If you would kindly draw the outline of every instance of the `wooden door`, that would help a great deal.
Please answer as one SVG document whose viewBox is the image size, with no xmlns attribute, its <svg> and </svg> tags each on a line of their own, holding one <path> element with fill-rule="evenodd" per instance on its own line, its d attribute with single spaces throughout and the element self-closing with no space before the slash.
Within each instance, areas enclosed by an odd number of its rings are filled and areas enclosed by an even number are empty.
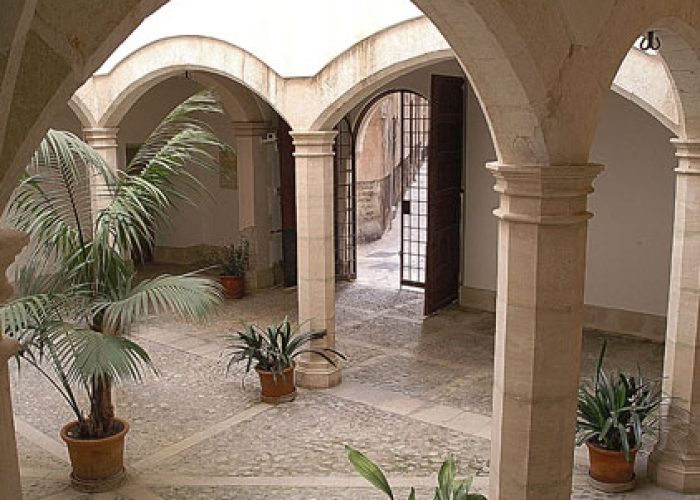
<svg viewBox="0 0 700 500">
<path fill-rule="evenodd" d="M 283 282 L 285 287 L 297 286 L 297 246 L 296 213 L 295 160 L 293 155 L 294 149 L 289 125 L 284 120 L 280 118 L 277 132 L 280 174 L 282 238 L 283 250 Z"/>
<path fill-rule="evenodd" d="M 429 314 L 458 300 L 460 271 L 461 242 L 461 221 L 462 205 L 461 201 L 464 148 L 464 82 L 463 78 L 433 75 L 431 85 L 431 123 L 428 153 L 428 208 L 426 282 L 425 287 L 425 315 Z"/>
</svg>

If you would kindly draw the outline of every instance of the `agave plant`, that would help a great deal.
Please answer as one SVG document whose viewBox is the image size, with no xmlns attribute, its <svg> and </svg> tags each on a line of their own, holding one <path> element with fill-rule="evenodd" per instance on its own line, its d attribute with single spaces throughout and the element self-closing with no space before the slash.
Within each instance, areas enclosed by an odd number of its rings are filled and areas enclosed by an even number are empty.
<svg viewBox="0 0 700 500">
<path fill-rule="evenodd" d="M 307 353 L 317 354 L 327 360 L 330 364 L 336 365 L 333 355 L 346 359 L 344 355 L 334 349 L 307 347 L 311 342 L 324 338 L 327 333 L 318 331 L 300 332 L 298 325 L 294 327 L 286 316 L 279 324 L 275 323 L 265 328 L 252 324 L 244 324 L 242 330 L 230 332 L 226 334 L 229 341 L 227 348 L 228 353 L 224 359 L 229 358 L 226 367 L 227 374 L 234 365 L 240 362 L 246 362 L 246 373 L 255 368 L 275 374 L 280 374 L 287 368 L 292 367 L 296 358 L 302 354 Z"/>
<path fill-rule="evenodd" d="M 112 386 L 123 381 L 139 381 L 147 371 L 156 371 L 147 352 L 127 336 L 133 326 L 150 315 L 170 312 L 185 320 L 204 320 L 221 300 L 218 284 L 194 273 L 177 276 L 165 275 L 139 282 L 130 255 L 153 245 L 153 228 L 167 220 L 167 214 L 175 198 L 188 199 L 186 192 L 176 186 L 176 178 L 185 179 L 180 185 L 195 185 L 197 180 L 184 168 L 188 162 L 208 169 L 217 167 L 211 149 L 225 147 L 195 113 L 220 113 L 216 100 L 210 93 L 200 93 L 191 97 L 172 111 L 148 138 L 124 171 L 114 171 L 94 150 L 71 133 L 50 130 L 34 155 L 9 209 L 10 219 L 18 229 L 28 233 L 34 243 L 29 265 L 18 273 L 18 298 L 0 306 L 0 330 L 20 341 L 19 361 L 31 364 L 48 379 L 70 406 L 78 421 L 79 438 L 103 438 L 116 432 L 111 396 Z M 79 389 L 85 391 L 90 408 L 82 409 L 76 394 Z M 95 198 L 101 208 L 94 210 Z"/>
<path fill-rule="evenodd" d="M 473 479 L 456 479 L 457 470 L 455 461 L 450 456 L 442 465 L 438 475 L 438 485 L 435 489 L 434 500 L 487 500 L 482 494 L 469 493 Z M 386 494 L 389 499 L 394 500 L 394 493 L 381 469 L 372 461 L 360 452 L 346 445 L 346 450 L 349 460 L 358 473 L 379 490 Z M 408 500 L 416 500 L 415 488 L 411 488 Z"/>
<path fill-rule="evenodd" d="M 588 441 L 601 448 L 614 451 L 622 451 L 628 461 L 632 460 L 630 451 L 641 445 L 643 435 L 654 430 L 661 399 L 661 387 L 658 380 L 647 381 L 643 377 L 640 369 L 637 378 L 620 371 L 606 374 L 602 366 L 608 343 L 604 342 L 599 356 L 594 381 L 585 383 L 579 388 L 577 427 L 577 445 Z"/>
</svg>

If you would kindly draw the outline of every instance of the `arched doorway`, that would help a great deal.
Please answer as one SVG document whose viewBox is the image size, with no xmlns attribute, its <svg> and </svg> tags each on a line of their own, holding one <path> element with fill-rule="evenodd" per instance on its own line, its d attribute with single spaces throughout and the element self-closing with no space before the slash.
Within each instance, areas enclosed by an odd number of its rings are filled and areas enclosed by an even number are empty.
<svg viewBox="0 0 700 500">
<path fill-rule="evenodd" d="M 432 75 L 430 99 L 411 89 L 391 89 L 376 95 L 356 112 L 345 117 L 338 123 L 335 156 L 335 230 L 336 274 L 339 279 L 354 280 L 381 287 L 396 288 L 407 286 L 426 290 L 425 313 L 428 314 L 457 300 L 459 290 L 463 153 L 463 79 Z M 440 165 L 440 169 L 432 173 L 432 164 Z M 431 100 L 440 104 L 435 110 L 431 106 Z"/>
<path fill-rule="evenodd" d="M 409 90 L 391 90 L 377 95 L 363 106 L 354 120 L 346 115 L 337 126 L 335 169 L 335 211 L 336 271 L 339 279 L 358 279 L 385 287 L 397 288 L 401 286 L 424 287 L 427 219 L 427 154 L 430 120 L 428 99 L 416 92 Z"/>
</svg>

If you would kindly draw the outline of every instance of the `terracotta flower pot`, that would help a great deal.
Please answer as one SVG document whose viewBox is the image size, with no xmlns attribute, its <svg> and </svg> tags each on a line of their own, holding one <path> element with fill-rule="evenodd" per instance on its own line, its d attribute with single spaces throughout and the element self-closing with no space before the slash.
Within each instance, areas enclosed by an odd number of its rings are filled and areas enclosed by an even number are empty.
<svg viewBox="0 0 700 500">
<path fill-rule="evenodd" d="M 107 491 L 118 487 L 124 476 L 123 456 L 125 437 L 129 429 L 128 423 L 121 419 L 115 418 L 116 423 L 121 426 L 121 431 L 114 435 L 103 439 L 79 439 L 70 436 L 70 431 L 79 424 L 76 420 L 63 427 L 60 434 L 62 439 L 66 442 L 72 467 L 71 478 L 74 486 L 81 491 L 94 492 Z"/>
<path fill-rule="evenodd" d="M 294 367 L 289 367 L 280 374 L 273 374 L 273 372 L 266 371 L 256 368 L 261 384 L 261 401 L 272 404 L 278 404 L 293 401 L 296 396 L 296 389 L 294 379 Z"/>
<path fill-rule="evenodd" d="M 596 483 L 602 483 L 600 489 L 610 492 L 615 492 L 628 491 L 634 487 L 634 468 L 637 449 L 630 450 L 630 462 L 627 461 L 623 452 L 607 450 L 599 447 L 594 444 L 587 442 L 590 464 L 589 475 L 594 481 L 594 486 Z"/>
<path fill-rule="evenodd" d="M 224 293 L 227 298 L 234 299 L 241 299 L 244 295 L 244 276 L 225 276 L 223 275 L 218 278 L 224 289 Z"/>
</svg>

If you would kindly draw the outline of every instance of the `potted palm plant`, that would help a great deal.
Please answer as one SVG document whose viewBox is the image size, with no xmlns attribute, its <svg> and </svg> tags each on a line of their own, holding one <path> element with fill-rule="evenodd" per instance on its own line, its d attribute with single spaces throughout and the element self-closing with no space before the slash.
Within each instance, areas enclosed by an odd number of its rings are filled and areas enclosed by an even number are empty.
<svg viewBox="0 0 700 500">
<path fill-rule="evenodd" d="M 51 382 L 75 414 L 75 420 L 64 426 L 60 434 L 67 444 L 72 465 L 72 483 L 81 490 L 96 491 L 112 488 L 123 476 L 123 447 L 129 423 L 116 417 L 111 397 L 114 384 L 138 380 L 155 369 L 147 352 L 127 335 L 133 326 L 150 315 L 168 312 L 187 320 L 204 320 L 221 300 L 217 282 L 195 274 L 165 275 L 139 282 L 131 257 L 134 251 L 153 244 L 153 228 L 164 221 L 175 197 L 186 198 L 186 193 L 176 188 L 175 177 L 195 180 L 184 168 L 187 162 L 210 168 L 217 166 L 209 147 L 225 147 L 193 113 L 221 112 L 212 94 L 204 93 L 195 95 L 174 109 L 148 138 L 124 171 L 114 171 L 94 150 L 71 133 L 50 130 L 34 156 L 10 206 L 9 215 L 16 228 L 29 234 L 33 242 L 32 264 L 19 271 L 17 298 L 0 306 L 0 329 L 20 342 L 19 361 L 32 365 Z M 91 207 L 95 197 L 101 202 L 98 211 Z"/>
<path fill-rule="evenodd" d="M 603 363 L 606 350 L 606 342 L 601 349 L 594 379 L 581 385 L 578 398 L 577 435 L 577 445 L 586 444 L 589 452 L 590 465 L 589 474 L 594 486 L 608 492 L 628 491 L 634 487 L 634 470 L 635 458 L 643 436 L 647 433 L 653 431 L 661 401 L 661 388 L 658 380 L 645 381 L 640 372 L 636 378 L 621 371 L 606 374 L 603 368 Z"/>
<path fill-rule="evenodd" d="M 221 261 L 220 265 L 221 269 L 220 281 L 227 298 L 236 299 L 242 298 L 245 291 L 244 280 L 244 276 L 249 264 L 250 248 L 249 242 L 245 239 L 238 245 L 232 244 L 227 246 L 222 250 Z"/>
<path fill-rule="evenodd" d="M 434 500 L 487 500 L 485 496 L 469 492 L 473 479 L 456 479 L 456 464 L 453 458 L 448 458 L 442 465 L 438 475 L 438 485 L 435 490 Z M 346 450 L 349 460 L 357 472 L 379 490 L 386 494 L 390 500 L 394 500 L 394 493 L 381 469 L 372 461 L 360 452 L 346 445 Z M 408 500 L 416 500 L 415 488 L 411 488 Z"/>
<path fill-rule="evenodd" d="M 300 332 L 286 317 L 279 323 L 274 323 L 265 328 L 245 323 L 242 330 L 230 332 L 226 334 L 229 341 L 227 349 L 222 356 L 228 373 L 236 363 L 245 362 L 245 374 L 254 368 L 259 375 L 261 386 L 261 400 L 267 403 L 276 404 L 293 401 L 297 395 L 294 378 L 295 359 L 303 353 L 312 353 L 320 356 L 335 366 L 334 355 L 345 359 L 344 355 L 334 349 L 307 347 L 312 341 L 323 339 L 327 333 L 318 331 Z"/>
</svg>

